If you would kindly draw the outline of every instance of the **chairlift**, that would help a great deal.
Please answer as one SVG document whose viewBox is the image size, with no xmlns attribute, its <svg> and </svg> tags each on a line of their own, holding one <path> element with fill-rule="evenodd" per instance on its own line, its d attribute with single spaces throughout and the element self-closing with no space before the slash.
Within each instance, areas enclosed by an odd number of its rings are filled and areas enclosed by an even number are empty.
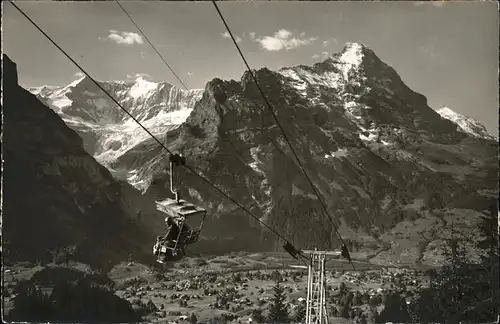
<svg viewBox="0 0 500 324">
<path fill-rule="evenodd" d="M 153 254 L 157 256 L 157 262 L 162 263 L 169 261 L 176 261 L 182 259 L 185 255 L 185 250 L 186 246 L 197 242 L 203 227 L 207 212 L 206 210 L 180 198 L 179 194 L 179 190 L 174 188 L 173 180 L 174 176 L 174 167 L 185 164 L 185 158 L 178 154 L 174 154 L 170 156 L 170 191 L 175 195 L 175 199 L 167 198 L 160 201 L 156 201 L 157 210 L 165 214 L 168 218 L 172 219 L 179 229 L 178 234 L 176 239 L 167 241 L 165 236 L 158 236 L 155 244 L 153 248 Z M 192 223 L 196 223 L 195 219 L 201 217 L 198 221 L 198 225 L 194 228 Z"/>
</svg>

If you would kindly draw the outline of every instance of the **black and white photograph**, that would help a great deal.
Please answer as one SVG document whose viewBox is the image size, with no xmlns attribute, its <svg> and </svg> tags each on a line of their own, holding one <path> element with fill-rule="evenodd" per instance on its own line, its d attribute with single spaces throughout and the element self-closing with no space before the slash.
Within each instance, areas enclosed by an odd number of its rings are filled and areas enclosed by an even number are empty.
<svg viewBox="0 0 500 324">
<path fill-rule="evenodd" d="M 499 270 L 499 4 L 495 1 L 188 1 L 64 1 L 2 0 L 2 168 L 1 183 L 2 321 L 9 323 L 285 323 L 289 324 L 498 323 L 500 319 Z"/>
</svg>

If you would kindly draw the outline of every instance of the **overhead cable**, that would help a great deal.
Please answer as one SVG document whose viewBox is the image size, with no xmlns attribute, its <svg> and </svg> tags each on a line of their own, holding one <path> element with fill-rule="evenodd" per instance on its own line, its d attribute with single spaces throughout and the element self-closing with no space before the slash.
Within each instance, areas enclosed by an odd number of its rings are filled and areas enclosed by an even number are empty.
<svg viewBox="0 0 500 324">
<path fill-rule="evenodd" d="M 215 0 L 211 0 L 220 17 L 235 46 L 239 53 L 247 68 L 263 99 L 277 124 L 281 131 L 285 140 L 288 144 L 299 165 L 300 168 L 307 179 L 319 201 L 320 201 L 323 211 L 330 221 L 337 235 L 339 240 L 342 244 L 343 254 L 347 251 L 347 258 L 352 265 L 354 268 L 354 266 L 347 250 L 345 244 L 337 228 L 334 223 L 332 218 L 329 213 L 325 203 L 321 197 L 318 190 L 307 173 L 304 167 L 290 141 L 275 112 L 271 106 L 267 98 L 261 88 L 254 73 L 249 65 L 229 27 L 217 4 Z"/>
<path fill-rule="evenodd" d="M 164 144 L 145 127 L 107 91 L 93 78 L 63 49 L 46 33 L 20 8 L 16 5 L 13 1 L 9 0 L 10 3 L 32 24 L 57 48 L 76 66 L 98 87 L 119 107 L 160 145 L 164 149 L 170 154 L 174 154 Z M 287 243 L 284 246 L 285 250 L 293 255 L 290 251 L 297 252 L 297 258 L 303 257 L 298 250 L 296 250 L 286 238 L 275 229 L 271 227 L 249 210 L 233 198 L 228 195 L 221 189 L 215 185 L 188 165 L 184 164 L 183 166 L 195 175 L 201 179 L 207 184 L 236 205 L 261 224 L 281 239 Z M 293 248 L 289 250 L 286 249 L 291 247 Z"/>
<path fill-rule="evenodd" d="M 131 16 L 120 3 L 118 0 L 115 0 L 116 3 L 135 26 L 153 49 L 168 68 L 177 79 L 184 88 L 188 91 L 190 90 L 186 85 L 175 72 L 159 52 L 153 44 L 138 25 Z"/>
</svg>

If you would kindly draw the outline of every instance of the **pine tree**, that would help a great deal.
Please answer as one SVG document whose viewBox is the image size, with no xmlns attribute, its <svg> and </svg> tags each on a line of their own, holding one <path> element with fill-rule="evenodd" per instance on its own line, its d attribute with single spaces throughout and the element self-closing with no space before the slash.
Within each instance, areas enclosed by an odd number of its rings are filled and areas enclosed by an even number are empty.
<svg viewBox="0 0 500 324">
<path fill-rule="evenodd" d="M 384 308 L 380 314 L 377 320 L 378 323 L 395 322 L 403 323 L 407 323 L 410 319 L 410 317 L 407 311 L 406 304 L 404 300 L 399 293 L 392 292 L 386 296 L 384 304 Z"/>
<path fill-rule="evenodd" d="M 301 323 L 304 321 L 306 314 L 306 308 L 304 303 L 301 303 L 297 305 L 297 306 L 294 313 L 294 321 Z"/>
<path fill-rule="evenodd" d="M 486 321 L 491 321 L 495 320 L 500 311 L 498 305 L 500 305 L 499 290 L 499 240 L 498 209 L 496 204 L 490 207 L 489 213 L 482 217 L 479 228 L 482 237 L 478 242 L 477 246 L 482 252 L 480 256 L 480 269 L 479 274 L 476 278 L 477 283 L 475 288 L 477 300 L 475 307 L 474 314 L 479 320 Z"/>
<path fill-rule="evenodd" d="M 445 241 L 444 253 L 445 257 L 445 263 L 443 267 L 435 272 L 431 277 L 431 284 L 429 293 L 424 293 L 419 302 L 419 309 L 421 320 L 436 321 L 444 321 L 448 323 L 457 323 L 463 319 L 463 313 L 467 306 L 470 302 L 469 298 L 474 295 L 474 290 L 472 286 L 473 279 L 471 275 L 471 268 L 466 256 L 466 251 L 463 239 L 461 239 L 452 224 L 451 233 L 451 237 Z"/>
<path fill-rule="evenodd" d="M 197 316 L 193 313 L 192 312 L 189 318 L 188 317 L 189 323 L 193 324 L 197 324 L 198 320 Z"/>
<path fill-rule="evenodd" d="M 252 310 L 252 312 L 251 317 L 253 321 L 254 322 L 259 323 L 263 323 L 264 321 L 264 316 L 262 314 L 262 310 L 260 309 L 256 309 Z"/>
<path fill-rule="evenodd" d="M 273 288 L 273 296 L 270 307 L 269 312 L 269 320 L 275 323 L 282 323 L 287 321 L 288 317 L 288 311 L 287 306 L 285 303 L 286 298 L 284 288 L 281 284 L 280 278 L 276 278 L 275 284 Z"/>
<path fill-rule="evenodd" d="M 479 265 L 467 261 L 465 243 L 466 239 L 460 238 L 453 227 L 450 239 L 446 240 L 445 253 L 445 264 L 441 269 L 431 272 L 431 288 L 421 290 L 417 301 L 412 307 L 412 312 L 420 322 L 433 322 L 458 323 L 462 321 L 487 322 L 494 320 L 498 313 L 498 232 L 497 213 L 496 208 L 483 218 L 480 226 L 481 238 L 476 246 L 483 251 L 480 257 L 481 261 Z"/>
<path fill-rule="evenodd" d="M 339 316 L 347 319 L 349 318 L 349 314 L 351 307 L 350 303 L 346 303 L 341 303 L 340 307 Z"/>
</svg>

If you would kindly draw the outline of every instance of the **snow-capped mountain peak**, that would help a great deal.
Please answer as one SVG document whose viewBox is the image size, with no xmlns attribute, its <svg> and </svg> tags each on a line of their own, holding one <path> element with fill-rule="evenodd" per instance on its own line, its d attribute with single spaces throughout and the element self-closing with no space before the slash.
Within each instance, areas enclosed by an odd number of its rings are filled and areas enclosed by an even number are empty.
<svg viewBox="0 0 500 324">
<path fill-rule="evenodd" d="M 85 76 L 83 76 L 79 78 L 67 85 L 65 88 L 69 88 L 74 87 L 81 83 L 82 82 L 89 77 Z"/>
<path fill-rule="evenodd" d="M 157 90 L 158 88 L 158 83 L 155 83 L 147 80 L 142 77 L 138 77 L 135 81 L 135 83 L 129 92 L 131 96 L 135 99 L 146 96 L 153 91 Z"/>
<path fill-rule="evenodd" d="M 464 132 L 473 136 L 478 137 L 492 139 L 493 137 L 487 131 L 486 127 L 474 118 L 468 117 L 454 111 L 448 107 L 443 107 L 437 110 L 437 111 L 442 117 L 451 121 L 456 124 L 459 131 Z"/>
<path fill-rule="evenodd" d="M 408 240 L 407 230 L 417 226 L 428 227 L 430 223 L 421 222 L 435 207 L 435 197 L 449 205 L 464 206 L 462 197 L 469 197 L 480 190 L 495 188 L 495 142 L 486 141 L 477 149 L 477 140 L 459 131 L 454 123 L 439 116 L 427 103 L 426 98 L 407 87 L 394 69 L 377 57 L 375 52 L 357 43 L 346 45 L 345 50 L 311 66 L 302 65 L 282 68 L 276 71 L 265 68 L 254 71 L 259 86 L 275 112 L 300 159 L 306 165 L 320 193 L 332 201 L 330 208 L 344 228 L 350 228 L 354 240 L 365 237 L 367 220 L 373 219 L 374 241 L 391 241 L 378 234 L 399 223 L 406 229 L 400 240 Z M 195 163 L 200 173 L 221 186 L 245 204 L 254 206 L 264 221 L 293 222 L 289 215 L 302 215 L 294 230 L 286 233 L 304 242 L 326 241 L 330 234 L 330 229 L 319 239 L 316 234 L 322 231 L 302 231 L 304 225 L 325 228 L 323 220 L 311 225 L 318 206 L 317 198 L 306 179 L 302 175 L 281 131 L 266 108 L 249 72 L 245 72 L 239 81 L 215 79 L 208 83 L 205 92 L 185 124 L 168 137 L 169 145 Z M 130 182 L 148 194 L 168 194 L 167 156 L 156 149 L 157 145 L 151 141 L 127 151 L 112 166 L 131 171 Z M 233 207 L 221 202 L 217 193 L 202 185 L 198 180 L 183 173 L 183 195 L 200 203 L 225 225 L 228 218 L 238 228 L 248 222 L 246 216 L 239 219 Z M 413 247 L 396 251 L 398 259 L 421 258 Z"/>
<path fill-rule="evenodd" d="M 349 64 L 354 67 L 359 67 L 359 66 L 362 62 L 364 54 L 363 52 L 365 47 L 363 44 L 357 43 L 347 43 L 343 51 L 340 56 L 339 61 L 343 63 Z"/>
<path fill-rule="evenodd" d="M 27 89 L 49 105 L 72 128 L 77 131 L 84 140 L 85 148 L 92 155 L 102 164 L 109 167 L 112 162 L 130 149 L 149 139 L 149 135 L 108 97 L 90 78 L 85 76 L 63 86 L 45 86 Z M 186 91 L 166 82 L 152 82 L 140 76 L 134 80 L 124 81 L 96 81 L 131 114 L 156 136 L 162 136 L 168 131 L 176 128 L 184 122 L 190 114 L 197 100 L 201 97 L 203 90 L 192 90 Z"/>
<path fill-rule="evenodd" d="M 281 75 L 287 78 L 287 82 L 291 82 L 294 87 L 299 90 L 305 98 L 315 101 L 306 90 L 310 86 L 324 86 L 338 89 L 343 88 L 348 84 L 353 84 L 360 85 L 359 81 L 366 80 L 363 76 L 362 66 L 364 57 L 368 47 L 360 43 L 347 43 L 342 52 L 333 54 L 323 62 L 315 64 L 313 68 L 303 66 L 289 67 L 283 68 L 278 71 Z"/>
</svg>

